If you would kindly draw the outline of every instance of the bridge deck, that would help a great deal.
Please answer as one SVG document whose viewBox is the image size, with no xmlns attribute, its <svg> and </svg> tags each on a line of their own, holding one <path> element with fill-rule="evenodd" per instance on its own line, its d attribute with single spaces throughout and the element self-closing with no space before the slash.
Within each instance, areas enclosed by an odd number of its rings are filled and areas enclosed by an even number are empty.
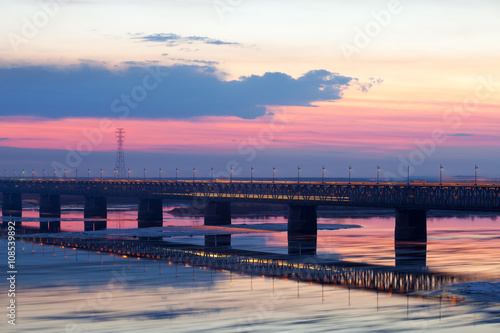
<svg viewBox="0 0 500 333">
<path fill-rule="evenodd" d="M 0 193 L 28 193 L 114 197 L 125 197 L 190 199 L 196 201 L 264 202 L 298 204 L 401 208 L 491 211 L 500 211 L 500 186 L 496 184 L 484 184 L 478 185 L 450 183 L 377 183 L 317 182 L 259 181 L 179 181 L 165 180 L 161 181 L 145 180 L 64 180 L 23 179 L 19 180 L 0 180 Z"/>
</svg>

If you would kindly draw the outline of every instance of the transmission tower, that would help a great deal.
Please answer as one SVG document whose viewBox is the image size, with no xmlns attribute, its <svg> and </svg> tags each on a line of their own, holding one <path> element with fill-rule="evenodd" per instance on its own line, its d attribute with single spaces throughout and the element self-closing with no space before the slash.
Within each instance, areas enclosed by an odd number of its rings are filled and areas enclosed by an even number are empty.
<svg viewBox="0 0 500 333">
<path fill-rule="evenodd" d="M 117 144 L 117 151 L 115 168 L 116 172 L 116 176 L 123 179 L 127 176 L 125 167 L 124 150 L 123 146 L 125 135 L 125 133 L 124 128 L 117 128 L 115 132 L 116 136 Z"/>
</svg>

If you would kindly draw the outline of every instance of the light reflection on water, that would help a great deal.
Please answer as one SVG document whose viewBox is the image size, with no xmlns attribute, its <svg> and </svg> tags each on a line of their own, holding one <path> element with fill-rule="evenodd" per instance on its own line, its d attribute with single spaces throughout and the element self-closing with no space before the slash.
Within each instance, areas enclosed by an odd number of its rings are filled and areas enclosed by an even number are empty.
<svg viewBox="0 0 500 333">
<path fill-rule="evenodd" d="M 377 331 L 391 332 L 412 331 L 438 331 L 469 332 L 474 329 L 483 332 L 497 332 L 500 328 L 498 313 L 488 313 L 496 309 L 467 303 L 457 304 L 441 303 L 435 300 L 348 289 L 340 287 L 269 278 L 195 268 L 155 261 L 120 257 L 28 243 L 18 243 L 18 327 L 24 330 L 36 329 L 42 332 L 115 332 L 119 331 L 220 332 L 285 332 L 323 332 L 333 330 L 354 332 Z M 497 258 L 500 248 L 500 223 L 487 218 L 466 219 L 450 218 L 428 219 L 427 267 L 432 270 L 494 278 L 499 278 L 500 264 Z M 363 228 L 319 231 L 317 256 L 339 258 L 348 261 L 394 266 L 394 218 L 371 218 L 367 219 L 320 219 L 319 223 L 362 224 Z M 288 250 L 286 232 L 233 235 L 231 243 L 233 248 L 284 253 Z M 136 211 L 109 213 L 108 228 L 137 228 Z M 164 225 L 202 225 L 203 219 L 165 217 Z M 232 223 L 287 223 L 283 218 L 265 219 L 235 219 Z M 83 221 L 62 222 L 62 230 L 83 231 Z M 178 242 L 204 243 L 201 237 L 178 237 Z M 63 219 L 82 219 L 81 212 L 63 213 Z M 24 216 L 37 218 L 37 211 L 27 211 Z M 5 258 L 6 247 L 2 239 L 0 255 Z M 25 225 L 37 226 L 36 222 L 24 222 Z"/>
</svg>

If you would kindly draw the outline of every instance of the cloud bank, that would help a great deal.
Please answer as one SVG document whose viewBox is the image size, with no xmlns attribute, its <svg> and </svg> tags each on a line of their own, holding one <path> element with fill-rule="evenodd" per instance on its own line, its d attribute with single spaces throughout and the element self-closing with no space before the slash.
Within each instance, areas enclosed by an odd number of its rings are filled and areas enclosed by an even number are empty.
<svg viewBox="0 0 500 333">
<path fill-rule="evenodd" d="M 215 67 L 192 65 L 178 65 L 167 67 L 130 66 L 120 71 L 113 71 L 106 68 L 86 64 L 67 68 L 41 67 L 0 68 L 0 116 L 33 116 L 51 118 L 83 117 L 186 118 L 202 116 L 234 116 L 247 119 L 252 119 L 265 114 L 265 106 L 311 106 L 312 102 L 338 100 L 349 85 L 359 84 L 357 79 L 344 76 L 324 70 L 312 70 L 297 78 L 278 72 L 242 77 L 237 80 L 225 81 L 221 78 Z"/>
</svg>

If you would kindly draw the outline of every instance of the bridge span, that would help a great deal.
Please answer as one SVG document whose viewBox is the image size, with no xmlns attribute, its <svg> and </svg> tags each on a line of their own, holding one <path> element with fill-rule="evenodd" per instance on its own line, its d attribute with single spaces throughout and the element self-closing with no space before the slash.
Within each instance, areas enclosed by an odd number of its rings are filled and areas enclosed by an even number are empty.
<svg viewBox="0 0 500 333">
<path fill-rule="evenodd" d="M 138 197 L 138 220 L 144 224 L 157 226 L 162 224 L 162 199 L 190 199 L 196 204 L 206 204 L 204 221 L 206 225 L 231 225 L 231 202 L 281 203 L 289 205 L 288 222 L 288 238 L 315 237 L 317 233 L 317 223 L 316 208 L 319 205 L 394 208 L 396 217 L 395 230 L 395 241 L 418 241 L 425 242 L 427 238 L 426 215 L 427 210 L 500 211 L 500 185 L 492 184 L 483 184 L 479 185 L 450 183 L 439 184 L 435 183 L 315 182 L 217 180 L 213 181 L 161 180 L 104 180 L 100 179 L 88 180 L 5 179 L 0 181 L 0 190 L 3 194 L 2 216 L 22 216 L 22 193 L 40 194 L 40 217 L 60 218 L 60 195 L 85 196 L 84 211 L 84 219 L 107 219 L 107 197 Z"/>
</svg>

